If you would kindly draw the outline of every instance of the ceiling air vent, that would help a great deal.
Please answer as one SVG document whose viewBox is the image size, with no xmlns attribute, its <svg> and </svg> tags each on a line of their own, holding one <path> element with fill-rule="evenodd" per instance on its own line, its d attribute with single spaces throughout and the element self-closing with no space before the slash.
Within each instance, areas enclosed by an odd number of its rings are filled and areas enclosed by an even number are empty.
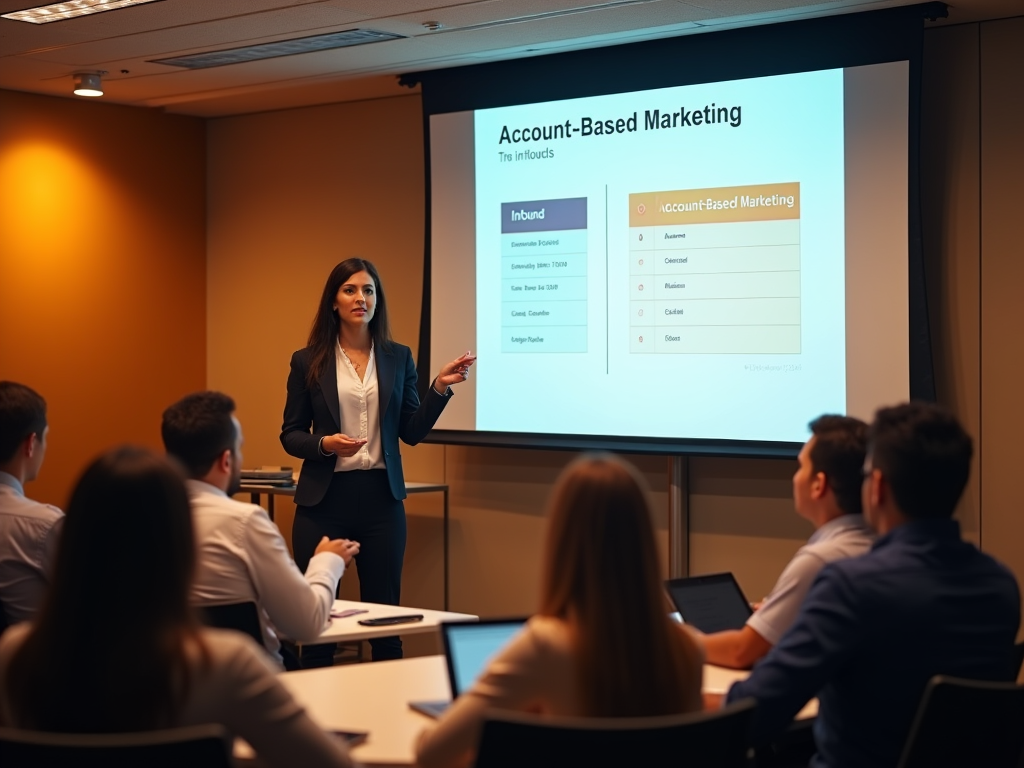
<svg viewBox="0 0 1024 768">
<path fill-rule="evenodd" d="M 339 32 L 272 42 L 242 47 L 153 60 L 151 62 L 191 69 L 201 69 L 292 55 L 352 46 L 403 38 L 403 35 L 364 29 L 354 29 Z"/>
</svg>

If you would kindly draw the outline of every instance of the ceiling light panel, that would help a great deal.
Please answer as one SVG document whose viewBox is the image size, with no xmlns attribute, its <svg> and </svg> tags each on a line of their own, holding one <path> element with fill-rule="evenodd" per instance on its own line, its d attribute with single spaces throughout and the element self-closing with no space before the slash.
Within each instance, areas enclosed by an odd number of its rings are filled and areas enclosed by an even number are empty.
<svg viewBox="0 0 1024 768">
<path fill-rule="evenodd" d="M 340 32 L 272 42 L 261 44 L 175 57 L 152 60 L 153 62 L 190 69 L 201 69 L 305 53 L 342 48 L 403 38 L 403 36 L 393 33 L 364 29 L 353 29 Z"/>
<path fill-rule="evenodd" d="M 242 15 L 232 18 L 193 23 L 187 26 L 124 34 L 105 39 L 71 43 L 56 49 L 49 48 L 30 54 L 35 57 L 77 67 L 86 61 L 89 65 L 104 66 L 114 72 L 122 68 L 130 68 L 134 73 L 140 68 L 134 59 L 142 59 L 148 62 L 167 57 L 175 57 L 198 50 L 224 49 L 333 31 L 361 25 L 362 19 L 352 13 L 316 4 Z M 148 64 L 146 70 L 165 72 L 161 66 Z"/>
<path fill-rule="evenodd" d="M 17 11 L 0 16 L 2 18 L 36 24 L 44 24 L 123 8 L 138 5 L 161 1 L 159 0 L 72 0 L 68 2 L 59 3 Z"/>
</svg>

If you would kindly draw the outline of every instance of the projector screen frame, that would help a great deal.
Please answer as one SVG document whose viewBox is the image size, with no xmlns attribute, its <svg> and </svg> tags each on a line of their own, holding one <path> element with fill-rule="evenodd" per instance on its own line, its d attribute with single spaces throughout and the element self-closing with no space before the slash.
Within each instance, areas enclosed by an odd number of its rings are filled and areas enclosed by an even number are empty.
<svg viewBox="0 0 1024 768">
<path fill-rule="evenodd" d="M 410 74 L 401 78 L 403 85 L 423 85 L 426 204 L 424 281 L 418 361 L 421 397 L 431 382 L 431 221 L 430 119 L 431 115 L 693 84 L 898 61 L 909 61 L 908 178 L 908 243 L 910 399 L 935 400 L 935 394 L 922 247 L 919 181 L 920 89 L 923 19 L 946 16 L 945 5 L 937 2 L 884 10 L 669 38 L 632 44 Z M 794 458 L 801 443 L 481 431 L 439 429 L 431 432 L 425 442 L 465 445 L 563 450 L 613 450 L 634 453 L 675 455 Z M 637 70 L 645 73 L 642 82 L 635 77 Z M 713 72 L 715 77 L 699 76 L 699 72 Z"/>
</svg>

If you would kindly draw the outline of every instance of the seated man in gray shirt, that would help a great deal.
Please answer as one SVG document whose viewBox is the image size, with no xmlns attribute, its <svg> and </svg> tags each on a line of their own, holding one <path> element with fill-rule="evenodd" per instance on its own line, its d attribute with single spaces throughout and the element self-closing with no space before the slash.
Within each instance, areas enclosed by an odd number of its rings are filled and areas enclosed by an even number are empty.
<svg viewBox="0 0 1024 768">
<path fill-rule="evenodd" d="M 30 387 L 4 380 L 0 384 L 0 603 L 7 621 L 11 624 L 29 619 L 35 614 L 46 592 L 51 566 L 62 526 L 64 515 L 60 509 L 28 499 L 24 492 L 24 484 L 37 478 L 44 459 L 48 432 L 46 402 Z"/>
<path fill-rule="evenodd" d="M 865 554 L 874 542 L 874 535 L 862 516 L 861 489 L 861 473 L 866 450 L 867 424 L 855 418 L 825 414 L 809 424 L 812 435 L 799 453 L 797 470 L 793 478 L 793 496 L 796 513 L 813 524 L 815 532 L 784 569 L 774 587 L 742 629 L 717 632 L 702 637 L 708 663 L 735 668 L 749 668 L 771 650 L 794 621 L 803 600 L 821 569 L 829 562 Z"/>
</svg>

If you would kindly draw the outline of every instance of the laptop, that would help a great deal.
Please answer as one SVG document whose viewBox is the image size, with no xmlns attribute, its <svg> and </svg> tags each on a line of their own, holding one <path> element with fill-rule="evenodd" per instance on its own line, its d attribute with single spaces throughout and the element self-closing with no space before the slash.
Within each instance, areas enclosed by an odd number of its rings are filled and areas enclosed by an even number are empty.
<svg viewBox="0 0 1024 768">
<path fill-rule="evenodd" d="M 742 628 L 752 613 L 750 606 L 731 572 L 707 575 L 672 579 L 665 583 L 666 589 L 684 623 L 692 625 L 703 633 Z"/>
<path fill-rule="evenodd" d="M 452 695 L 450 700 L 408 702 L 411 709 L 438 719 L 456 698 L 469 687 L 484 670 L 489 662 L 525 624 L 526 618 L 517 619 L 483 620 L 476 622 L 442 622 L 440 626 L 446 659 L 449 682 Z"/>
</svg>

